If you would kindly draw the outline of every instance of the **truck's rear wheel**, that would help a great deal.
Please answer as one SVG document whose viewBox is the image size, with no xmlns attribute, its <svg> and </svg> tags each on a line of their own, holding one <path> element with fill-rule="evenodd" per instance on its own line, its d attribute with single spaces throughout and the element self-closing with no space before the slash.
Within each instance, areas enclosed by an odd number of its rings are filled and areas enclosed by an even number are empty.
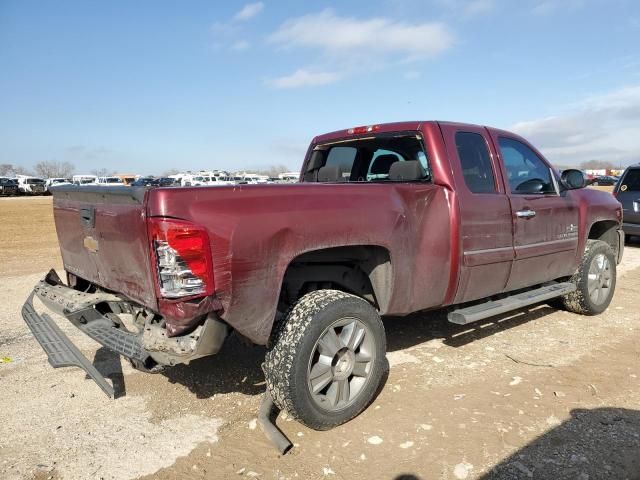
<svg viewBox="0 0 640 480">
<path fill-rule="evenodd" d="M 385 357 L 386 343 L 384 328 L 378 313 L 369 303 L 359 297 L 335 290 L 319 290 L 304 295 L 275 329 L 267 352 L 264 369 L 268 388 L 276 405 L 307 426 L 319 430 L 326 430 L 346 422 L 358 415 L 372 400 L 379 386 L 387 365 Z"/>
<path fill-rule="evenodd" d="M 560 298 L 562 307 L 569 311 L 585 315 L 596 315 L 606 310 L 612 299 L 615 290 L 616 280 L 616 260 L 613 250 L 606 242 L 598 240 L 588 240 L 582 260 L 577 272 L 572 277 L 570 281 L 576 285 L 576 291 Z"/>
</svg>

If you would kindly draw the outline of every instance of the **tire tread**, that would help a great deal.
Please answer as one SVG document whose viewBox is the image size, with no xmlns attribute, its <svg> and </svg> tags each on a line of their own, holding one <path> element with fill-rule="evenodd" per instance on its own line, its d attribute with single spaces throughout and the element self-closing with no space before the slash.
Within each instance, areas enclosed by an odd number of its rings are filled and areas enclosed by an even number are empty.
<svg viewBox="0 0 640 480">
<path fill-rule="evenodd" d="M 328 418 L 324 421 L 312 421 L 305 415 L 296 399 L 296 388 L 303 388 L 295 385 L 293 371 L 296 354 L 299 350 L 309 326 L 317 314 L 334 302 L 350 299 L 366 302 L 359 297 L 341 291 L 328 289 L 310 292 L 303 296 L 274 327 L 263 366 L 267 387 L 274 402 L 281 410 L 285 410 L 295 419 L 308 426 L 317 430 L 326 430 L 335 426 L 336 422 Z M 355 411 L 350 417 L 341 419 L 339 423 L 343 423 L 358 415 L 361 411 Z M 382 329 L 382 321 L 377 316 Z"/>
</svg>

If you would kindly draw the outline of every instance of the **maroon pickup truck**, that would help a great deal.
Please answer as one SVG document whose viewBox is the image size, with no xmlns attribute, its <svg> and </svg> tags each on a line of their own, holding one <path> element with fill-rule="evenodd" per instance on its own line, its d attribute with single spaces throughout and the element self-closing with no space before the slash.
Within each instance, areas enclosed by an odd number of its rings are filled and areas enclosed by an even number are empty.
<svg viewBox="0 0 640 480">
<path fill-rule="evenodd" d="M 611 302 L 624 243 L 621 206 L 611 194 L 584 187 L 584 177 L 578 169 L 559 172 L 525 139 L 506 131 L 474 125 L 429 121 L 376 125 L 339 131 L 315 137 L 306 154 L 298 184 L 179 188 L 64 186 L 53 188 L 54 216 L 66 274 L 65 284 L 53 270 L 36 286 L 22 314 L 54 366 L 82 366 L 109 395 L 112 388 L 62 333 L 48 314 L 38 314 L 32 305 L 34 296 L 101 344 L 129 359 L 135 367 L 151 372 L 217 353 L 231 331 L 268 348 L 264 365 L 268 391 L 274 403 L 311 428 L 327 429 L 354 418 L 372 399 L 385 371 L 385 333 L 381 317 L 447 307 L 450 322 L 465 324 L 528 305 L 550 301 L 575 313 L 591 315 L 604 311 Z"/>
</svg>

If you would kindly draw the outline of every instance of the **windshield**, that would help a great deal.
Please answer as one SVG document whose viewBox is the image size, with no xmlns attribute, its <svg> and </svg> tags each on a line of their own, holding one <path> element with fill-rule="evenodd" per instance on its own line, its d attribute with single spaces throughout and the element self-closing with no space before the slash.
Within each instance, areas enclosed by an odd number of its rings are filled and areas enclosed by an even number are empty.
<svg viewBox="0 0 640 480">
<path fill-rule="evenodd" d="M 393 165 L 399 162 L 412 162 L 411 166 L 421 173 L 416 179 L 429 179 L 427 156 L 422 143 L 421 137 L 415 132 L 399 132 L 392 134 L 385 134 L 364 138 L 320 144 L 315 147 L 309 160 L 305 174 L 305 181 L 328 182 L 371 182 L 390 181 L 389 174 Z M 285 175 L 285 179 L 292 178 Z"/>
<path fill-rule="evenodd" d="M 105 184 L 106 183 L 122 183 L 122 181 L 120 178 L 116 177 L 108 177 L 103 180 Z"/>
<path fill-rule="evenodd" d="M 27 179 L 26 182 L 28 184 L 44 184 L 45 182 L 44 180 L 40 179 L 32 178 L 34 179 Z"/>
</svg>

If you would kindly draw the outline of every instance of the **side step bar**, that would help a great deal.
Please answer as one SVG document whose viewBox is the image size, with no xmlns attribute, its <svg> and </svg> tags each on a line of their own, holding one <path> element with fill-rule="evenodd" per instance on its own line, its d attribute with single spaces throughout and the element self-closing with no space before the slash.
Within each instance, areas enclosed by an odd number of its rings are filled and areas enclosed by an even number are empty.
<svg viewBox="0 0 640 480">
<path fill-rule="evenodd" d="M 577 289 L 573 283 L 566 282 L 550 284 L 533 290 L 523 292 L 498 300 L 483 303 L 452 311 L 448 315 L 448 321 L 455 324 L 464 325 L 471 323 L 527 306 L 538 303 L 573 292 Z"/>
<path fill-rule="evenodd" d="M 104 377 L 95 367 L 80 351 L 69 339 L 46 313 L 39 315 L 34 309 L 32 304 L 33 292 L 22 308 L 22 316 L 38 342 L 47 354 L 50 365 L 54 368 L 73 366 L 77 366 L 85 371 L 109 397 L 114 398 L 114 390 Z"/>
</svg>

